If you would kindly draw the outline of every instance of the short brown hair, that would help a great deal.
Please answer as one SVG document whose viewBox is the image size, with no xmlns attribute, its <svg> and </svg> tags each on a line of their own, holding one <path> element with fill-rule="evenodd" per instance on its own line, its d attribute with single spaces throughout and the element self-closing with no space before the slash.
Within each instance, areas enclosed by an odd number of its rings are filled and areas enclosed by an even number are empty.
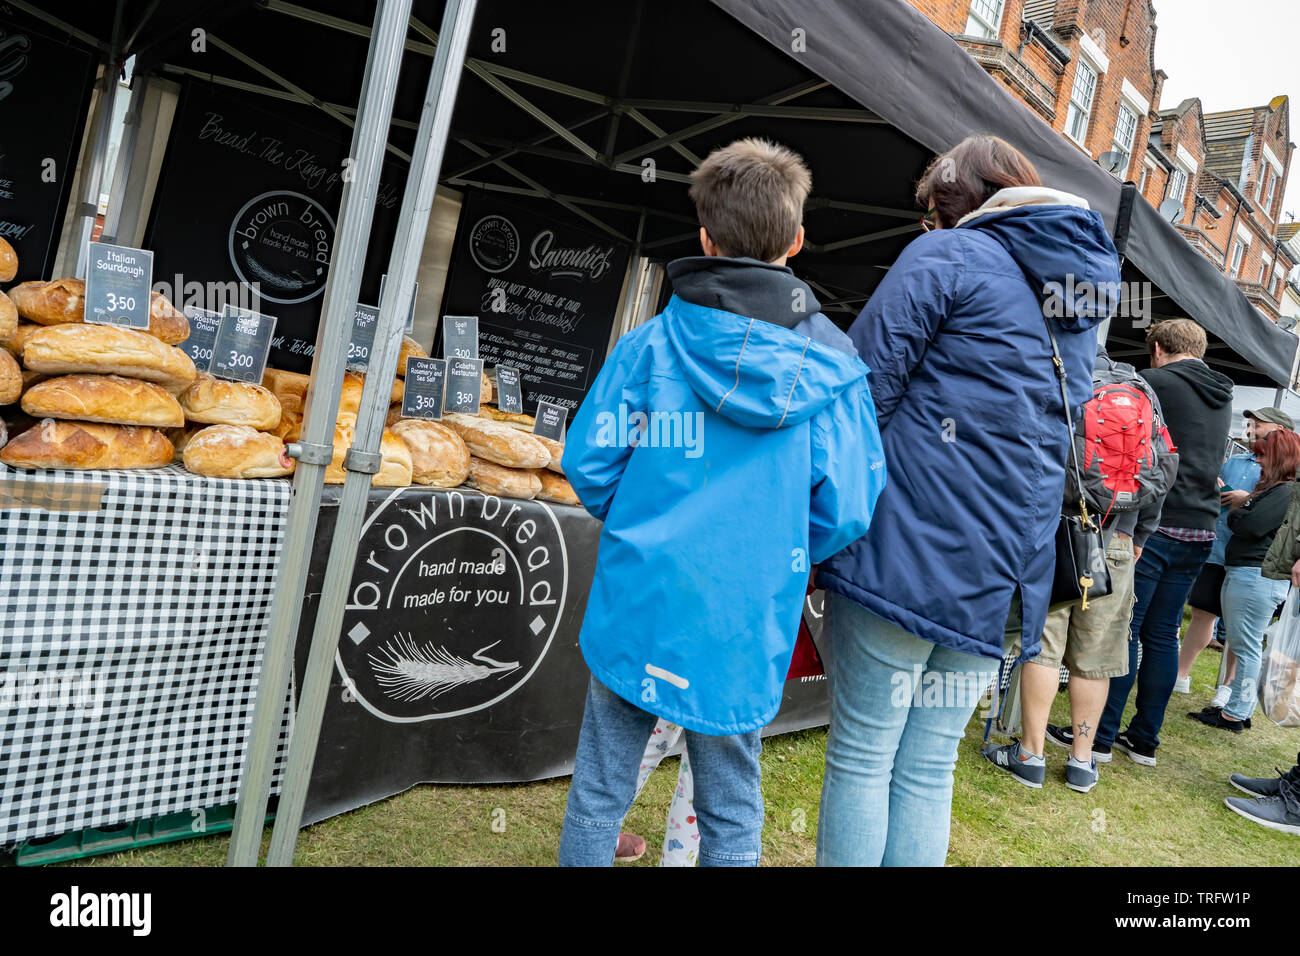
<svg viewBox="0 0 1300 956">
<path fill-rule="evenodd" d="M 967 138 L 947 152 L 934 159 L 917 182 L 915 198 L 921 209 L 935 211 L 941 226 L 952 229 L 962 217 L 983 205 L 997 192 L 1004 188 L 1021 186 L 1041 186 L 1041 181 L 1033 164 L 1013 146 L 1001 138 L 987 135 L 976 135 Z"/>
<path fill-rule="evenodd" d="M 747 257 L 770 262 L 782 256 L 794 241 L 802 222 L 803 205 L 811 189 L 811 174 L 801 157 L 789 149 L 764 139 L 747 138 L 711 152 L 691 175 L 689 194 L 695 204 L 699 221 L 722 252 L 729 257 Z"/>
<path fill-rule="evenodd" d="M 1146 341 L 1149 354 L 1154 354 L 1154 345 L 1159 344 L 1164 352 L 1170 354 L 1186 354 L 1198 358 L 1203 358 L 1207 348 L 1207 337 L 1203 328 L 1194 321 L 1184 318 L 1167 319 L 1151 326 L 1146 330 Z"/>
</svg>

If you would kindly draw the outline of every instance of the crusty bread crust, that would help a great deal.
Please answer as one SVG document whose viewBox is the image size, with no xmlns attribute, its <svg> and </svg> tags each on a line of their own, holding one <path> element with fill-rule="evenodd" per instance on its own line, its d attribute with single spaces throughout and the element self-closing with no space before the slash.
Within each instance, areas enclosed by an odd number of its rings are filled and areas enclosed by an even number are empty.
<svg viewBox="0 0 1300 956">
<path fill-rule="evenodd" d="M 12 466 L 31 468 L 77 469 L 112 469 L 160 467 L 170 463 L 174 454 L 173 447 L 160 431 L 153 428 L 46 419 L 11 440 L 0 452 L 0 461 Z"/>
<path fill-rule="evenodd" d="M 225 425 L 219 424 L 206 427 L 191 436 L 185 445 L 182 458 L 186 469 L 194 473 L 211 477 L 230 478 L 260 478 L 286 476 L 293 473 L 295 462 L 287 456 L 284 443 L 275 435 L 244 425 Z"/>
<path fill-rule="evenodd" d="M 152 381 L 172 389 L 188 387 L 198 376 L 191 358 L 179 349 L 162 343 L 158 338 L 140 331 L 112 326 L 90 325 L 60 325 L 45 328 L 31 334 L 23 348 L 23 362 L 28 368 L 49 374 L 87 373 L 96 374 L 115 374 Z"/>
<path fill-rule="evenodd" d="M 74 374 L 49 379 L 34 385 L 22 396 L 22 408 L 36 418 L 50 417 L 103 423 L 168 428 L 180 427 L 184 422 L 184 415 L 177 399 L 161 386 L 136 379 L 113 375 Z"/>
<path fill-rule="evenodd" d="M 541 490 L 542 484 L 535 470 L 504 467 L 493 462 L 476 457 L 471 457 L 468 477 L 465 484 L 491 495 L 529 500 L 535 498 Z"/>
<path fill-rule="evenodd" d="M 442 421 L 460 435 L 473 455 L 506 467 L 517 468 L 543 468 L 549 465 L 551 458 L 549 451 L 529 433 L 518 430 L 505 423 L 459 413 L 447 413 Z"/>
<path fill-rule="evenodd" d="M 281 403 L 270 390 L 259 385 L 221 380 L 206 373 L 200 373 L 195 381 L 178 397 L 186 418 L 191 421 L 214 424 L 245 425 L 264 431 L 274 431 L 279 424 L 281 416 Z"/>
<path fill-rule="evenodd" d="M 409 419 L 397 422 L 391 429 L 408 447 L 412 462 L 412 479 L 414 483 L 433 487 L 448 488 L 460 486 L 469 474 L 470 454 L 464 442 L 454 430 L 442 424 L 430 421 Z"/>
</svg>

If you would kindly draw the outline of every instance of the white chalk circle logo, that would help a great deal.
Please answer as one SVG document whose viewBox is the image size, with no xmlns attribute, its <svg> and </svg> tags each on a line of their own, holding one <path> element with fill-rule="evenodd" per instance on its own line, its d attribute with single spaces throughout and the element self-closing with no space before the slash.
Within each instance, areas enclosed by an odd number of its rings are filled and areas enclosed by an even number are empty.
<svg viewBox="0 0 1300 956">
<path fill-rule="evenodd" d="M 567 554 L 558 521 L 550 508 L 472 492 L 404 493 L 397 491 L 370 516 L 363 531 L 336 659 L 337 667 L 351 696 L 379 719 L 400 723 L 455 717 L 488 708 L 516 691 L 530 679 L 546 654 L 562 616 L 567 589 Z"/>
<path fill-rule="evenodd" d="M 491 214 L 480 219 L 471 229 L 468 242 L 471 256 L 481 269 L 489 273 L 500 273 L 510 268 L 516 261 L 520 248 L 520 237 L 517 229 L 509 219 L 497 214 Z"/>
<path fill-rule="evenodd" d="M 231 263 L 241 281 L 248 285 L 259 284 L 261 297 L 276 303 L 296 303 L 306 301 L 320 294 L 325 287 L 335 233 L 335 221 L 322 206 L 309 196 L 290 191 L 269 191 L 253 197 L 236 214 L 229 229 L 228 248 Z"/>
</svg>

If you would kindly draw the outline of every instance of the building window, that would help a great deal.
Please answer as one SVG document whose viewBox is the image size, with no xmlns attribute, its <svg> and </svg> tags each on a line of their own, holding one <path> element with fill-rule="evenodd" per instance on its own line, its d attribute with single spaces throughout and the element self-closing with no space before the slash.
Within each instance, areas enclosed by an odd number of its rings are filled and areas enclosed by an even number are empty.
<svg viewBox="0 0 1300 956">
<path fill-rule="evenodd" d="M 1262 286 L 1265 280 L 1265 276 L 1269 265 L 1267 262 L 1262 262 L 1260 268 L 1257 283 Z"/>
<path fill-rule="evenodd" d="M 1139 193 L 1145 194 L 1151 168 L 1150 164 L 1144 162 L 1141 173 L 1139 185 Z"/>
<path fill-rule="evenodd" d="M 991 40 L 998 39 L 1004 8 L 1005 0 L 972 0 L 967 26 L 965 31 L 966 35 Z"/>
<path fill-rule="evenodd" d="M 1180 204 L 1184 204 L 1188 179 L 1188 173 L 1181 165 L 1176 165 L 1170 175 L 1168 189 L 1166 198 L 1176 199 Z"/>
<path fill-rule="evenodd" d="M 1270 278 L 1269 283 L 1268 292 L 1271 297 L 1276 297 L 1279 283 L 1280 272 L 1275 269 Z"/>
<path fill-rule="evenodd" d="M 1273 203 L 1277 185 L 1278 177 L 1270 166 L 1267 171 L 1268 181 L 1265 197 L 1263 201 L 1263 209 L 1266 215 L 1271 219 Z"/>
<path fill-rule="evenodd" d="M 1124 158 L 1117 174 L 1121 180 L 1126 179 L 1131 157 L 1138 124 L 1138 115 L 1125 103 L 1121 103 L 1115 129 L 1113 144 L 1114 151 L 1122 153 Z"/>
<path fill-rule="evenodd" d="M 1085 144 L 1093 101 L 1095 95 L 1098 75 L 1095 69 L 1087 60 L 1080 58 L 1077 67 L 1071 94 L 1065 129 L 1066 133 L 1080 145 Z"/>
<path fill-rule="evenodd" d="M 1230 264 L 1230 274 L 1234 279 L 1239 277 L 1245 251 L 1245 245 L 1238 237 L 1235 242 L 1232 252 Z"/>
</svg>

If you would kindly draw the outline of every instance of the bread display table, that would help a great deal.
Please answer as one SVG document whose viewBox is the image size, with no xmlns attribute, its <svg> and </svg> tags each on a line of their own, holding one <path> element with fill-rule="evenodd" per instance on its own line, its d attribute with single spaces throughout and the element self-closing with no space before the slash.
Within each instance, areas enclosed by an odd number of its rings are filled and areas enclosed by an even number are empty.
<svg viewBox="0 0 1300 956">
<path fill-rule="evenodd" d="M 0 844 L 234 803 L 272 599 L 274 570 L 291 489 L 289 480 L 210 480 L 170 467 L 135 471 L 0 471 Z M 541 779 L 571 772 L 588 680 L 577 640 L 595 561 L 599 524 L 579 508 L 490 496 L 468 489 L 372 489 L 303 822 L 310 823 L 425 783 L 501 783 Z M 789 681 L 785 703 L 770 733 L 826 723 L 825 681 Z M 297 646 L 296 671 L 302 673 L 325 572 L 325 548 L 313 553 Z M 326 485 L 318 532 L 332 534 L 340 488 Z"/>
</svg>

